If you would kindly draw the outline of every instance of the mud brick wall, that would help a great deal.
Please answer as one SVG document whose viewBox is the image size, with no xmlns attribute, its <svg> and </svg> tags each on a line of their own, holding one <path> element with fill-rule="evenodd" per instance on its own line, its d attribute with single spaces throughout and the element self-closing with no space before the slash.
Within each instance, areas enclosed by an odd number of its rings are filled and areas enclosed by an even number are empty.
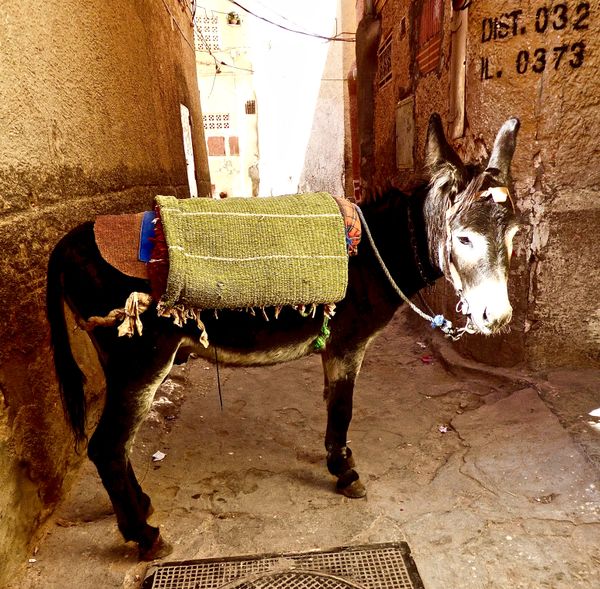
<svg viewBox="0 0 600 589">
<path fill-rule="evenodd" d="M 497 128 L 510 116 L 518 116 L 522 124 L 513 165 L 517 203 L 527 225 L 518 237 L 511 282 L 514 317 L 511 333 L 489 339 L 478 336 L 463 339 L 459 345 L 462 352 L 479 360 L 504 365 L 523 363 L 539 368 L 561 365 L 583 366 L 600 363 L 600 309 L 597 302 L 600 279 L 600 250 L 597 231 L 600 223 L 600 179 L 598 129 L 600 121 L 600 84 L 597 73 L 600 65 L 600 2 L 579 0 L 518 2 L 513 0 L 462 2 L 382 0 L 373 3 L 381 22 L 381 47 L 391 34 L 391 79 L 383 84 L 375 83 L 374 115 L 374 184 L 392 183 L 408 189 L 422 179 L 424 143 L 429 115 L 436 110 L 442 115 L 451 137 L 452 72 L 451 63 L 460 26 L 451 5 L 470 4 L 466 16 L 465 90 L 465 130 L 450 141 L 465 159 L 475 161 L 488 156 Z M 412 168 L 398 169 L 396 162 L 396 129 L 394 113 L 398 101 L 413 98 L 414 140 Z M 423 58 L 421 7 L 427 5 L 441 13 L 440 49 L 429 72 Z M 456 299 L 448 285 L 440 281 L 428 296 L 433 307 L 451 316 Z"/>
<path fill-rule="evenodd" d="M 3 312 L 0 322 L 0 564 L 0 586 L 27 557 L 28 543 L 60 496 L 63 479 L 74 459 L 72 439 L 65 425 L 54 376 L 45 313 L 45 278 L 48 255 L 55 243 L 72 227 L 99 214 L 144 210 L 150 208 L 155 194 L 188 195 L 186 164 L 183 147 L 180 103 L 187 106 L 191 114 L 196 173 L 200 196 L 208 194 L 210 185 L 204 142 L 190 18 L 185 3 L 166 0 L 172 16 L 162 2 L 95 0 L 84 2 L 50 0 L 44 3 L 10 0 L 2 4 L 0 95 L 0 294 Z"/>
</svg>

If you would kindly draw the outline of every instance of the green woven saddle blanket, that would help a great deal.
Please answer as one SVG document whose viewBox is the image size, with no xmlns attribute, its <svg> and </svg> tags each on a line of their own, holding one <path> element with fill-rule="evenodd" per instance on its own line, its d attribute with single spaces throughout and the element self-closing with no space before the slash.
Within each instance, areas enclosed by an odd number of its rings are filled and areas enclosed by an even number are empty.
<svg viewBox="0 0 600 589">
<path fill-rule="evenodd" d="M 157 196 L 156 201 L 169 258 L 167 286 L 160 303 L 168 308 L 178 305 L 198 309 L 215 309 L 335 303 L 345 296 L 348 277 L 348 257 L 344 221 L 335 199 L 327 193 L 311 193 L 284 197 L 211 199 L 201 198 L 180 200 L 172 196 Z"/>
</svg>

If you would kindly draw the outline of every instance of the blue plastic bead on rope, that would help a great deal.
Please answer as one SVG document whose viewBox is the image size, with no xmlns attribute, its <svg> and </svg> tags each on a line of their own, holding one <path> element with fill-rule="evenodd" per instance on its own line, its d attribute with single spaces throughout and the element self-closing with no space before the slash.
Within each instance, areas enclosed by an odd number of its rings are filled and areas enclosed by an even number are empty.
<svg viewBox="0 0 600 589">
<path fill-rule="evenodd" d="M 432 318 L 431 325 L 432 328 L 443 327 L 446 322 L 446 320 L 443 315 L 436 315 L 436 316 Z"/>
</svg>

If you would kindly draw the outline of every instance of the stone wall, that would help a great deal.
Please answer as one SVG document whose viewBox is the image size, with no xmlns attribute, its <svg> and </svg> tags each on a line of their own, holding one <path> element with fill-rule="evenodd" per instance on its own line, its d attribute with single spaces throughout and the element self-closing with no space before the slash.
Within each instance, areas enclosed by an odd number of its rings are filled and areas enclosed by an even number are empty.
<svg viewBox="0 0 600 589">
<path fill-rule="evenodd" d="M 499 125 L 512 115 L 519 117 L 522 124 L 513 165 L 518 205 L 526 224 L 518 239 L 517 254 L 513 262 L 512 297 L 515 312 L 511 334 L 488 339 L 477 336 L 464 339 L 460 345 L 462 352 L 483 361 L 507 365 L 524 362 L 533 367 L 600 364 L 600 312 L 597 301 L 600 260 L 597 228 L 600 221 L 600 168 L 594 164 L 598 157 L 597 125 L 600 121 L 600 85 L 597 74 L 599 64 L 600 2 L 575 0 L 530 2 L 478 0 L 470 4 L 464 20 L 466 27 L 466 68 L 465 129 L 451 142 L 466 160 L 476 161 L 487 156 Z M 408 189 L 423 178 L 423 149 L 429 115 L 437 110 L 451 131 L 452 57 L 461 24 L 451 2 L 433 1 L 442 11 L 441 49 L 432 71 L 424 73 L 418 62 L 421 8 L 430 2 L 411 2 L 407 0 L 385 0 L 374 3 L 381 22 L 380 48 L 392 34 L 392 79 L 381 87 L 376 80 L 374 106 L 374 183 L 382 185 L 390 182 Z M 394 113 L 398 101 L 414 98 L 414 168 L 399 170 L 396 165 L 396 129 Z M 451 316 L 455 300 L 447 285 L 440 282 L 430 296 L 433 304 Z"/>
<path fill-rule="evenodd" d="M 64 477 L 74 459 L 72 439 L 65 425 L 53 370 L 45 312 L 45 279 L 48 254 L 58 239 L 72 227 L 99 214 L 149 209 L 156 193 L 188 195 L 186 167 L 183 147 L 180 104 L 186 105 L 191 113 L 197 182 L 200 195 L 208 194 L 210 188 L 197 83 L 190 14 L 184 3 L 168 0 L 161 2 L 98 0 L 84 2 L 50 0 L 42 2 L 8 0 L 2 4 L 0 95 L 0 261 L 0 298 L 4 314 L 0 326 L 0 503 L 0 585 L 12 574 L 17 564 L 26 562 L 28 543 L 59 498 Z"/>
</svg>

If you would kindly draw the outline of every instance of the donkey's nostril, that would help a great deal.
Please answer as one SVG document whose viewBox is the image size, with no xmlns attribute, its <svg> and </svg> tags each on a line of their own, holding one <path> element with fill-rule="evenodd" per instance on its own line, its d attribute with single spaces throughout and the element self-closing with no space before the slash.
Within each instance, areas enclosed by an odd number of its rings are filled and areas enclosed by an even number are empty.
<svg viewBox="0 0 600 589">
<path fill-rule="evenodd" d="M 491 312 L 486 308 L 482 314 L 482 319 L 483 323 L 486 327 L 492 331 L 495 331 L 500 329 L 510 322 L 512 315 L 512 311 L 502 314 L 496 316 L 493 312 L 493 308 Z"/>
</svg>

